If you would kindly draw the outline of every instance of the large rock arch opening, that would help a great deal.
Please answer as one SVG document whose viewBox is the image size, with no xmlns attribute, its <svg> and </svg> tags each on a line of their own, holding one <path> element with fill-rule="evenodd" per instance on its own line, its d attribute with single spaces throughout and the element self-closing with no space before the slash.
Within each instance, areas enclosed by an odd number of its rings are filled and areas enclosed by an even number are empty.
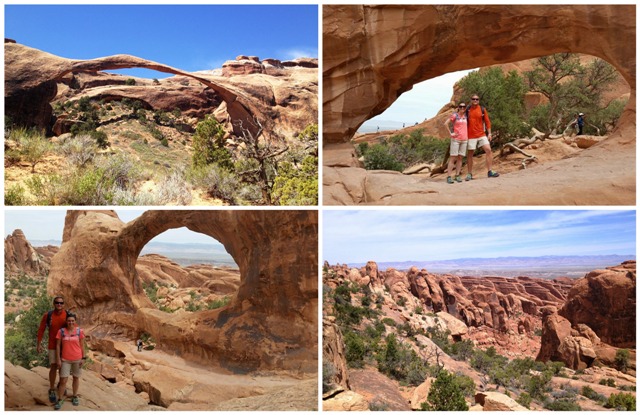
<svg viewBox="0 0 640 415">
<path fill-rule="evenodd" d="M 528 5 L 524 6 L 474 5 L 324 5 L 323 14 L 323 204 L 328 205 L 375 204 L 390 205 L 635 205 L 636 76 L 635 35 L 635 5 Z M 578 156 L 557 161 L 542 172 L 530 169 L 502 175 L 498 182 L 475 181 L 453 189 L 441 183 L 425 183 L 417 178 L 386 171 L 366 171 L 360 167 L 351 139 L 363 122 L 381 113 L 414 84 L 449 72 L 525 60 L 558 52 L 579 53 L 598 57 L 612 64 L 630 86 L 630 97 L 616 128 L 605 141 L 581 152 Z M 536 192 L 523 191 L 523 184 Z"/>
<path fill-rule="evenodd" d="M 142 68 L 191 78 L 212 89 L 225 102 L 235 135 L 241 135 L 244 129 L 255 135 L 259 129 L 255 119 L 260 113 L 240 92 L 235 92 L 205 78 L 159 63 L 136 57 L 122 54 L 88 60 L 75 60 L 63 58 L 16 43 L 12 40 L 5 39 L 5 113 L 17 124 L 48 129 L 53 110 L 50 104 L 57 94 L 57 81 L 70 73 L 89 72 L 133 68 Z"/>
<path fill-rule="evenodd" d="M 635 122 L 635 80 L 636 76 L 635 43 L 635 5 L 530 5 L 526 6 L 470 5 L 459 6 L 453 5 L 324 5 L 323 10 L 323 144 L 348 142 L 363 122 L 381 113 L 403 93 L 417 83 L 450 72 L 524 60 L 561 52 L 583 53 L 598 57 L 611 63 L 631 86 L 631 98 L 625 111 L 624 122 Z"/>
<path fill-rule="evenodd" d="M 62 245 L 59 252 L 53 259 L 48 286 L 49 294 L 65 296 L 68 307 L 76 310 L 81 321 L 98 343 L 112 338 L 133 339 L 142 332 L 150 333 L 158 342 L 158 347 L 178 354 L 185 358 L 213 364 L 220 364 L 235 370 L 280 369 L 315 372 L 317 368 L 317 211 L 149 211 L 129 223 L 122 222 L 114 211 L 74 211 L 67 212 Z M 169 229 L 183 227 L 208 235 L 221 242 L 238 265 L 241 275 L 238 292 L 230 305 L 223 309 L 169 315 L 153 307 L 136 275 L 135 264 L 141 249 L 157 235 Z"/>
<path fill-rule="evenodd" d="M 183 227 L 168 230 L 158 235 L 143 248 L 135 264 L 136 273 L 147 296 L 159 310 L 170 313 L 179 312 L 196 312 L 226 307 L 236 295 L 240 281 L 240 273 L 237 264 L 218 241 L 207 235 L 194 232 Z"/>
</svg>

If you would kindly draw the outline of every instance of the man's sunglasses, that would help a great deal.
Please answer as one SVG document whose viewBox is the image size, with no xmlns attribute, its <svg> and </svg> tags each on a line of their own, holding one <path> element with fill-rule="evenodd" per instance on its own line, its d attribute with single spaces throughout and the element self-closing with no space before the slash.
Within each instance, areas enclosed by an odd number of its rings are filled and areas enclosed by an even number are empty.
<svg viewBox="0 0 640 415">
<path fill-rule="evenodd" d="M 58 305 L 62 305 L 65 303 L 63 302 L 56 301 L 55 303 L 54 301 L 54 304 Z"/>
</svg>

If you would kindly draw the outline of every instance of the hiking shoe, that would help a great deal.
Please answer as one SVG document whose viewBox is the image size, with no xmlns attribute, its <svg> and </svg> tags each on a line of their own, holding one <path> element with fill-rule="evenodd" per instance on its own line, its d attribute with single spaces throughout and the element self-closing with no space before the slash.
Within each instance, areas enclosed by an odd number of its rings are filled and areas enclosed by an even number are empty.
<svg viewBox="0 0 640 415">
<path fill-rule="evenodd" d="M 469 172 L 466 176 L 465 181 L 468 181 L 473 180 L 472 174 L 470 173 Z"/>
<path fill-rule="evenodd" d="M 61 409 L 62 406 L 64 402 L 64 399 L 61 399 L 57 401 L 54 406 L 54 409 L 57 410 Z"/>
<path fill-rule="evenodd" d="M 449 184 L 453 184 L 454 182 L 451 176 L 448 176 L 447 179 L 447 183 Z"/>
<path fill-rule="evenodd" d="M 488 177 L 498 177 L 499 175 L 499 173 L 492 170 L 491 169 L 488 173 Z"/>
<path fill-rule="evenodd" d="M 459 183 L 463 182 L 462 181 L 461 177 L 460 175 L 456 175 L 455 177 L 455 181 Z"/>
<path fill-rule="evenodd" d="M 57 397 L 55 389 L 50 389 L 49 392 L 49 401 L 52 403 L 56 403 L 57 399 Z"/>
<path fill-rule="evenodd" d="M 79 400 L 78 396 L 73 396 L 72 399 L 72 405 L 74 406 L 78 406 L 79 404 Z"/>
</svg>

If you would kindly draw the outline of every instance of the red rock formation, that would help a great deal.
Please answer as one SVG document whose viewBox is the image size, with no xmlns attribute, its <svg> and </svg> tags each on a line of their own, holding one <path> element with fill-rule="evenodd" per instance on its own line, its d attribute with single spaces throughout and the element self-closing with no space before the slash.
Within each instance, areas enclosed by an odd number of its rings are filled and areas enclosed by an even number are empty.
<svg viewBox="0 0 640 415">
<path fill-rule="evenodd" d="M 627 261 L 619 266 L 591 272 L 576 282 L 569 292 L 567 300 L 559 311 L 554 307 L 543 307 L 543 329 L 540 351 L 536 360 L 552 360 L 565 362 L 569 368 L 582 369 L 592 366 L 596 361 L 602 364 L 614 364 L 615 346 L 635 349 L 635 271 L 635 261 Z"/>
<path fill-rule="evenodd" d="M 598 335 L 603 342 L 618 347 L 635 348 L 636 336 L 636 261 L 628 261 L 617 267 L 609 268 L 605 270 L 596 270 L 589 273 L 583 278 L 577 281 L 570 291 L 566 303 L 559 309 L 558 313 L 569 320 L 573 325 L 580 324 L 586 324 Z"/>
<path fill-rule="evenodd" d="M 411 5 L 330 5 L 323 8 L 323 79 L 324 143 L 347 142 L 365 120 L 381 113 L 395 101 L 397 97 L 417 83 L 449 72 L 529 59 L 559 52 L 585 53 L 607 60 L 619 71 L 632 88 L 631 97 L 626 112 L 635 113 L 635 49 L 621 46 L 619 40 L 635 38 L 635 6 L 603 5 L 530 5 L 516 7 L 485 5 L 449 5 L 439 6 Z M 615 25 L 600 23 L 615 20 Z M 513 36 L 524 31 L 528 36 Z M 483 27 L 482 33 L 477 33 L 476 27 Z M 589 41 L 585 43 L 585 33 L 589 33 Z M 408 42 L 406 33 L 412 33 Z"/>
<path fill-rule="evenodd" d="M 327 374 L 330 381 L 333 385 L 338 385 L 346 390 L 350 390 L 349 375 L 347 368 L 346 358 L 344 346 L 344 341 L 341 332 L 337 326 L 333 317 L 326 316 L 323 320 L 323 333 L 322 337 L 323 345 L 323 380 L 325 370 L 330 371 Z"/>
<path fill-rule="evenodd" d="M 381 273 L 376 263 L 370 260 L 358 273 L 353 269 L 349 269 L 345 266 L 329 267 L 336 274 L 325 283 L 335 288 L 341 281 L 348 280 L 363 285 L 369 282 L 371 290 L 377 292 L 384 286 L 396 302 L 402 297 L 406 300 L 417 299 L 417 304 L 434 313 L 445 312 L 458 319 L 469 327 L 488 327 L 505 334 L 511 330 L 532 333 L 535 328 L 534 318 L 539 319 L 539 308 L 545 305 L 560 305 L 571 285 L 571 280 L 548 280 L 524 277 L 513 278 L 495 277 L 463 277 L 432 274 L 425 270 L 419 270 L 414 266 L 405 273 L 391 268 Z"/>
<path fill-rule="evenodd" d="M 83 324 L 94 338 L 110 337 L 117 332 L 131 339 L 143 332 L 151 334 L 163 349 L 179 353 L 185 358 L 222 363 L 231 367 L 247 369 L 292 369 L 314 373 L 317 368 L 317 211 L 254 211 L 150 211 L 125 225 L 113 211 L 69 211 L 66 218 L 62 245 L 52 264 L 48 287 L 48 293 L 60 293 L 68 299 L 68 307 L 76 309 Z M 238 265 L 241 276 L 240 286 L 230 305 L 224 308 L 193 313 L 173 314 L 162 313 L 153 306 L 144 293 L 134 265 L 142 248 L 157 235 L 170 228 L 186 227 L 194 231 L 209 235 L 222 243 Z"/>
<path fill-rule="evenodd" d="M 5 238 L 5 258 L 4 269 L 6 273 L 24 273 L 30 275 L 38 275 L 43 276 L 48 274 L 50 266 L 50 253 L 55 249 L 46 248 L 41 251 L 47 255 L 40 254 L 37 249 L 34 249 L 26 238 L 24 232 L 17 228 L 13 233 Z"/>
<path fill-rule="evenodd" d="M 102 70 L 130 68 L 145 68 L 190 78 L 211 89 L 226 105 L 226 110 L 231 120 L 230 124 L 235 134 L 241 136 L 243 127 L 254 134 L 259 130 L 253 118 L 261 118 L 264 110 L 260 101 L 252 99 L 249 91 L 239 91 L 222 85 L 206 76 L 189 73 L 158 63 L 127 55 L 117 55 L 89 60 L 72 60 L 59 57 L 16 43 L 5 43 L 5 112 L 17 124 L 30 126 L 34 125 L 43 128 L 50 128 L 52 110 L 49 103 L 57 96 L 57 82 L 66 78 L 73 73 L 95 73 Z M 307 112 L 315 113 L 307 108 Z"/>
</svg>

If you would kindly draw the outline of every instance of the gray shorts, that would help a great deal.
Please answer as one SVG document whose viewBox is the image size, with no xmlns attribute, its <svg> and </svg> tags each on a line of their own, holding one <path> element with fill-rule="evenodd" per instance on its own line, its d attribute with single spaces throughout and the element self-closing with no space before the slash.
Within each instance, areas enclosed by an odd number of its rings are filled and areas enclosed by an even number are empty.
<svg viewBox="0 0 640 415">
<path fill-rule="evenodd" d="M 468 139 L 468 148 L 467 146 L 468 151 L 473 151 L 478 147 L 482 148 L 486 145 L 490 145 L 490 143 L 487 137 L 483 136 L 478 138 L 472 139 Z"/>
<path fill-rule="evenodd" d="M 57 364 L 57 353 L 55 349 L 48 349 L 48 353 L 49 365 L 56 364 Z"/>
<path fill-rule="evenodd" d="M 450 145 L 450 156 L 466 156 L 467 143 L 466 139 L 465 141 L 459 141 L 452 139 Z"/>
<path fill-rule="evenodd" d="M 65 361 L 63 360 L 60 373 L 60 378 L 68 378 L 72 373 L 72 376 L 77 378 L 81 377 L 82 371 L 81 367 L 82 367 L 83 360 L 71 361 Z"/>
</svg>

